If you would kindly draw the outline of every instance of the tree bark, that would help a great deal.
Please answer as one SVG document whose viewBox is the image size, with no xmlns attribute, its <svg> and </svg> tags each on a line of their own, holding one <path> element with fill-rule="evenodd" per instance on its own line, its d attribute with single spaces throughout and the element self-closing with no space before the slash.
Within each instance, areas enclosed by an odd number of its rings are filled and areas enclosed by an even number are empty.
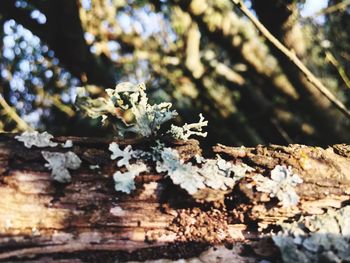
<svg viewBox="0 0 350 263">
<path fill-rule="evenodd" d="M 236 163 L 243 162 L 256 169 L 237 183 L 232 193 L 226 193 L 223 202 L 197 202 L 184 191 L 172 184 L 164 174 L 159 174 L 153 169 L 148 173 L 136 177 L 136 189 L 129 195 L 114 191 L 112 175 L 117 168 L 115 162 L 110 160 L 108 145 L 110 141 L 102 139 L 84 138 L 56 138 L 56 142 L 63 142 L 67 139 L 73 140 L 74 148 L 66 149 L 61 147 L 51 148 L 45 150 L 62 152 L 73 151 L 81 158 L 82 164 L 78 170 L 72 172 L 72 182 L 68 184 L 53 183 L 39 148 L 27 149 L 11 135 L 0 135 L 0 261 L 13 262 L 110 262 L 164 259 L 196 258 L 197 262 L 213 262 L 208 259 L 215 259 L 219 262 L 257 262 L 262 259 L 275 259 L 277 250 L 272 241 L 263 236 L 267 230 L 275 226 L 282 220 L 294 220 L 301 215 L 323 214 L 325 208 L 334 207 L 339 208 L 349 204 L 350 180 L 350 145 L 335 145 L 326 149 L 298 145 L 280 146 L 274 145 L 249 148 L 218 145 L 206 154 L 218 154 L 228 161 Z M 291 167 L 305 181 L 295 189 L 301 198 L 299 204 L 291 208 L 280 207 L 274 199 L 251 188 L 253 174 L 267 174 L 279 163 Z M 168 146 L 178 150 L 182 159 L 188 161 L 202 151 L 197 141 L 190 140 L 186 142 L 176 141 L 168 142 Z M 116 141 L 121 145 L 132 144 L 133 148 L 143 148 L 147 142 L 131 140 L 129 141 Z M 99 165 L 100 169 L 94 170 L 90 169 L 90 165 Z M 154 168 L 154 164 L 148 164 Z"/>
</svg>

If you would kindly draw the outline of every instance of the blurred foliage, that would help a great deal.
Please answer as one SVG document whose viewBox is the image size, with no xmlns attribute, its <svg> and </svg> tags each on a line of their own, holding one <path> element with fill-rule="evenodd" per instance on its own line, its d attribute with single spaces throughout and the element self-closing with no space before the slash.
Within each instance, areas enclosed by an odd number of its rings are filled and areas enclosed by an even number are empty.
<svg viewBox="0 0 350 263">
<path fill-rule="evenodd" d="M 145 82 L 152 103 L 171 102 L 179 113 L 178 123 L 195 122 L 201 112 L 209 120 L 207 145 L 222 143 L 234 145 L 253 145 L 261 143 L 298 143 L 323 145 L 341 142 L 350 143 L 349 121 L 331 105 L 327 104 L 302 81 L 294 82 L 299 77 L 260 35 L 253 26 L 234 6 L 230 0 L 159 0 L 82 0 L 78 1 L 60 0 L 11 1 L 1 0 L 0 5 L 0 100 L 0 131 L 15 132 L 31 129 L 46 130 L 56 135 L 103 136 L 113 136 L 112 126 L 100 127 L 100 121 L 87 118 L 73 108 L 77 86 L 86 86 L 91 97 L 106 96 L 105 89 L 124 81 Z M 350 108 L 350 89 L 346 79 L 350 77 L 350 11 L 348 7 L 315 17 L 301 18 L 299 12 L 308 1 L 293 1 L 267 0 L 265 10 L 255 1 L 251 1 L 251 7 L 262 21 L 288 48 L 292 49 L 331 91 Z M 332 6 L 342 1 L 330 0 L 327 5 Z"/>
</svg>

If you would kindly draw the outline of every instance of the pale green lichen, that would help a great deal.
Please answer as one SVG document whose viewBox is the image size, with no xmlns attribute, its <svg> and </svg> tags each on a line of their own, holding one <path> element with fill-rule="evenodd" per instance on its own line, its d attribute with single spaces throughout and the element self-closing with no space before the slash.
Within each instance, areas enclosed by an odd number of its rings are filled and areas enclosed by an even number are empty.
<svg viewBox="0 0 350 263">
<path fill-rule="evenodd" d="M 113 142 L 109 145 L 109 149 L 112 153 L 112 154 L 110 158 L 113 160 L 120 158 L 119 159 L 117 163 L 118 167 L 125 166 L 129 165 L 129 163 L 132 157 L 133 152 L 132 147 L 131 145 L 126 146 L 124 149 L 125 150 L 121 150 L 118 144 L 114 142 Z"/>
<path fill-rule="evenodd" d="M 175 184 L 186 190 L 189 194 L 193 194 L 199 190 L 197 189 L 201 189 L 205 188 L 204 179 L 198 172 L 198 168 L 188 163 L 185 164 L 179 157 L 177 151 L 170 148 L 164 148 L 161 154 L 162 161 L 158 161 L 156 168 L 157 172 L 166 172 L 167 174 L 173 182 Z"/>
<path fill-rule="evenodd" d="M 272 238 L 274 242 L 280 249 L 283 261 L 288 263 L 303 262 L 350 262 L 350 206 L 347 206 L 338 210 L 329 209 L 325 214 L 303 217 L 298 222 L 290 223 L 286 223 L 282 224 L 282 230 L 277 235 L 273 235 Z"/>
<path fill-rule="evenodd" d="M 48 147 L 54 147 L 58 145 L 58 143 L 53 142 L 50 140 L 54 138 L 53 137 L 52 135 L 46 132 L 40 133 L 37 131 L 30 132 L 26 131 L 20 135 L 15 136 L 15 139 L 21 142 L 23 142 L 25 147 L 30 148 L 34 146 L 41 148 Z"/>
<path fill-rule="evenodd" d="M 148 99 L 145 91 L 146 87 L 143 83 L 136 85 L 129 82 L 119 83 L 114 89 L 106 89 L 107 98 L 101 98 L 92 99 L 88 97 L 84 88 L 78 88 L 77 93 L 76 106 L 80 109 L 86 112 L 88 116 L 95 118 L 102 117 L 102 123 L 108 118 L 116 129 L 119 136 L 123 138 L 127 134 L 133 134 L 137 136 L 144 137 L 159 135 L 158 133 L 162 125 L 178 115 L 175 110 L 171 110 L 172 104 L 166 102 L 152 105 L 148 104 Z M 206 136 L 206 132 L 202 132 L 203 127 L 207 126 L 207 122 L 201 114 L 199 123 L 186 124 L 182 127 L 172 125 L 169 133 L 175 137 L 173 138 L 188 140 L 191 135 Z M 126 114 L 130 117 L 125 118 Z"/>
<path fill-rule="evenodd" d="M 111 157 L 112 160 L 120 159 L 116 162 L 118 167 L 124 167 L 128 170 L 126 172 L 116 171 L 113 175 L 115 186 L 115 190 L 124 192 L 129 194 L 133 190 L 135 189 L 135 184 L 134 180 L 139 174 L 148 170 L 147 166 L 140 160 L 135 163 L 130 164 L 130 160 L 133 158 L 138 158 L 143 155 L 143 151 L 137 150 L 139 151 L 134 151 L 131 145 L 126 146 L 122 151 L 119 145 L 113 141 L 109 146 L 109 150 L 112 152 Z"/>
<path fill-rule="evenodd" d="M 205 121 L 203 116 L 204 115 L 200 114 L 200 119 L 198 123 L 194 123 L 190 124 L 185 123 L 182 127 L 171 125 L 170 134 L 176 139 L 184 140 L 188 140 L 190 136 L 194 135 L 198 136 L 205 137 L 207 136 L 207 132 L 202 132 L 203 128 L 207 126 L 209 121 Z"/>
<path fill-rule="evenodd" d="M 139 150 L 135 150 L 129 145 L 122 149 L 114 142 L 110 144 L 109 149 L 112 152 L 111 157 L 112 160 L 117 160 L 117 166 L 126 168 L 126 172 L 116 171 L 113 176 L 116 190 L 128 193 L 135 189 L 134 179 L 141 173 L 149 170 L 142 160 L 148 160 L 156 161 L 156 168 L 157 172 L 166 172 L 174 184 L 178 185 L 192 195 L 201 189 L 208 188 L 225 191 L 233 188 L 236 182 L 240 179 L 245 176 L 246 172 L 254 170 L 245 164 L 235 165 L 224 160 L 218 156 L 217 159 L 205 159 L 198 156 L 196 160 L 201 159 L 200 167 L 189 163 L 185 163 L 180 157 L 177 151 L 170 148 L 166 148 L 163 144 L 159 142 L 148 152 Z M 130 164 L 131 159 L 139 160 L 136 163 Z"/>
<path fill-rule="evenodd" d="M 253 179 L 256 183 L 256 187 L 257 191 L 268 193 L 271 197 L 275 197 L 281 202 L 282 206 L 286 207 L 296 205 L 299 201 L 299 197 L 294 188 L 299 184 L 303 182 L 303 181 L 298 175 L 293 173 L 291 167 L 287 167 L 278 165 L 271 171 L 271 179 L 263 176 L 260 174 L 254 176 Z"/>
<path fill-rule="evenodd" d="M 177 151 L 170 148 L 164 148 L 161 154 L 161 161 L 158 161 L 156 167 L 157 172 L 166 172 L 174 184 L 178 185 L 192 195 L 194 195 L 199 189 L 209 188 L 217 190 L 224 190 L 232 189 L 238 180 L 245 176 L 246 172 L 254 169 L 251 168 L 243 164 L 241 165 L 235 165 L 225 161 L 219 157 L 216 159 L 206 159 L 197 157 L 196 159 L 200 161 L 201 165 L 199 166 L 184 162 L 180 157 Z"/>
<path fill-rule="evenodd" d="M 119 171 L 117 171 L 113 174 L 113 178 L 115 183 L 115 190 L 118 191 L 124 192 L 128 194 L 133 190 L 135 189 L 135 180 L 134 182 L 135 177 L 139 175 L 140 173 L 148 171 L 148 169 L 146 165 L 142 162 L 135 162 L 137 163 L 127 165 L 126 167 L 128 171 L 127 171 L 123 173 Z"/>
<path fill-rule="evenodd" d="M 116 114 L 115 110 L 115 106 L 113 102 L 110 98 L 103 98 L 101 97 L 94 99 L 89 98 L 86 89 L 82 87 L 78 87 L 76 90 L 77 93 L 76 102 L 77 107 L 85 112 L 89 117 L 94 118 L 102 117 L 104 121 L 107 117 L 107 115 L 110 115 L 115 116 Z"/>
<path fill-rule="evenodd" d="M 44 165 L 51 170 L 52 170 L 51 175 L 53 179 L 61 183 L 67 183 L 71 181 L 71 176 L 68 170 L 69 169 L 75 170 L 79 168 L 81 164 L 81 160 L 80 159 L 75 153 L 70 151 L 66 153 L 43 151 L 42 150 L 42 155 L 47 162 L 48 160 L 48 163 Z"/>
<path fill-rule="evenodd" d="M 81 88 L 78 90 L 76 103 L 80 109 L 83 109 L 92 118 L 102 117 L 102 122 L 109 117 L 114 118 L 113 123 L 117 131 L 119 136 L 123 137 L 128 133 L 132 133 L 144 137 L 155 135 L 160 128 L 162 124 L 177 116 L 177 112 L 171 110 L 171 103 L 162 103 L 152 105 L 148 104 L 148 99 L 145 90 L 146 88 L 144 84 L 135 85 L 129 82 L 117 84 L 116 89 L 107 89 L 108 98 L 102 98 L 92 99 L 87 97 L 84 90 Z M 123 116 L 125 112 L 130 112 L 132 115 L 132 120 L 128 123 Z"/>
</svg>

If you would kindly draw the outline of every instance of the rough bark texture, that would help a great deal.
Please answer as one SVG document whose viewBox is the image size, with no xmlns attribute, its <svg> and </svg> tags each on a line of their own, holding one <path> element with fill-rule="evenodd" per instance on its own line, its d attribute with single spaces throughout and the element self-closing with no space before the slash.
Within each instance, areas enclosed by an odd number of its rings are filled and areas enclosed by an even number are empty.
<svg viewBox="0 0 350 263">
<path fill-rule="evenodd" d="M 75 147 L 68 149 L 75 152 L 83 161 L 82 166 L 77 170 L 71 172 L 73 179 L 68 185 L 52 182 L 39 148 L 27 149 L 11 135 L 0 135 L 0 261 L 13 262 L 110 262 L 164 259 L 197 258 L 195 262 L 257 262 L 262 259 L 272 260 L 278 257 L 278 251 L 271 240 L 262 236 L 276 226 L 278 221 L 293 220 L 301 215 L 322 214 L 325 208 L 334 207 L 338 208 L 349 204 L 350 182 L 350 147 L 345 145 L 336 145 L 325 149 L 300 145 L 278 146 L 274 145 L 251 148 L 236 148 L 217 145 L 213 150 L 227 160 L 237 163 L 244 162 L 256 169 L 238 183 L 232 193 L 226 194 L 224 202 L 212 203 L 198 203 L 161 174 L 157 174 L 154 170 L 136 178 L 137 189 L 129 195 L 119 193 L 114 190 L 112 175 L 116 169 L 115 161 L 110 161 L 108 147 L 109 141 L 101 139 L 72 138 Z M 292 208 L 283 208 L 267 195 L 256 192 L 253 187 L 248 187 L 255 173 L 267 174 L 278 164 L 290 165 L 305 181 L 296 188 L 301 199 L 299 204 Z M 176 148 L 184 160 L 189 160 L 196 154 L 201 154 L 201 149 L 196 141 L 191 140 L 186 143 L 173 141 L 169 146 Z M 133 148 L 142 148 L 147 142 L 126 141 L 119 144 L 133 144 Z M 101 170 L 90 170 L 89 165 L 100 165 Z M 45 149 L 51 151 L 68 151 L 58 147 Z M 55 138 L 62 142 L 68 138 Z"/>
</svg>

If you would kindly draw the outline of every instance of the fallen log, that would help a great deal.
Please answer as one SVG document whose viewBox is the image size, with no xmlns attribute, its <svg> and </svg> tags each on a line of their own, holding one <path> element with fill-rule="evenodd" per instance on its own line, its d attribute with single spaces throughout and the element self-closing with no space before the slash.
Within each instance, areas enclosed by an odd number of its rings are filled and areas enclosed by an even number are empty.
<svg viewBox="0 0 350 263">
<path fill-rule="evenodd" d="M 174 184 L 163 174 L 158 173 L 153 169 L 136 177 L 136 189 L 130 195 L 115 191 L 113 183 L 112 175 L 118 168 L 110 158 L 108 147 L 111 140 L 89 138 L 63 137 L 54 138 L 56 142 L 64 142 L 68 139 L 73 140 L 73 147 L 69 149 L 79 156 L 82 161 L 80 168 L 71 172 L 72 182 L 65 184 L 54 182 L 39 148 L 25 148 L 23 144 L 14 139 L 14 135 L 1 134 L 0 142 L 0 261 L 13 262 L 94 262 L 149 261 L 160 259 L 167 260 L 187 259 L 191 262 L 258 262 L 263 259 L 273 261 L 282 257 L 268 233 L 280 229 L 280 223 L 297 221 L 301 216 L 322 215 L 330 208 L 338 209 L 349 205 L 350 181 L 350 145 L 334 145 L 326 149 L 299 145 L 280 146 L 272 145 L 249 148 L 218 145 L 213 148 L 211 155 L 218 154 L 226 160 L 235 163 L 244 163 L 255 169 L 237 183 L 233 190 L 223 194 L 223 199 L 217 202 L 200 202 Z M 278 200 L 266 193 L 257 191 L 253 179 L 256 174 L 268 175 L 276 165 L 290 166 L 304 181 L 295 187 L 300 199 L 297 205 L 290 207 L 284 207 L 278 204 Z M 174 141 L 167 145 L 178 151 L 182 159 L 189 161 L 196 155 L 200 155 L 202 151 L 197 141 L 190 140 L 186 142 Z M 121 145 L 131 145 L 136 148 L 144 147 L 144 140 L 117 141 Z M 61 147 L 52 147 L 44 150 L 63 152 L 68 150 Z"/>
</svg>

